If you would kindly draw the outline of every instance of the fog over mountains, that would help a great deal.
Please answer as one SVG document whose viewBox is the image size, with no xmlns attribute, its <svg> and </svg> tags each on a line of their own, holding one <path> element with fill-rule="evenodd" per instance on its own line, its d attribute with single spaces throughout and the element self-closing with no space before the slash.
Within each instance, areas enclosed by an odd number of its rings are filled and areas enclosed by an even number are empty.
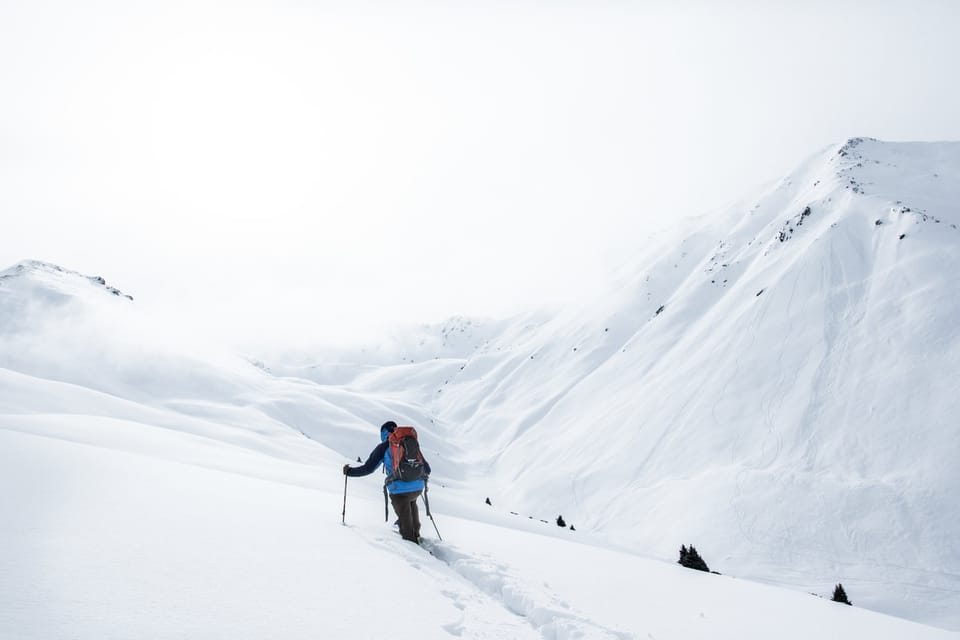
<svg viewBox="0 0 960 640">
<path fill-rule="evenodd" d="M 83 605 L 101 608 L 133 630 L 150 618 L 110 609 L 107 586 L 93 584 L 73 555 L 62 554 L 70 579 L 59 577 L 44 541 L 85 536 L 79 521 L 55 515 L 83 503 L 122 530 L 133 499 L 50 488 L 87 478 L 93 463 L 108 478 L 142 484 L 154 507 L 176 522 L 182 509 L 219 504 L 218 477 L 263 482 L 263 509 L 276 498 L 292 510 L 274 515 L 279 523 L 315 500 L 334 508 L 311 525 L 337 550 L 291 544 L 313 558 L 335 553 L 375 567 L 393 542 L 377 539 L 378 481 L 357 484 L 362 542 L 340 539 L 340 465 L 370 452 L 378 424 L 387 419 L 417 425 L 436 473 L 431 500 L 461 538 L 434 553 L 468 583 L 446 589 L 465 603 L 475 587 L 497 602 L 472 610 L 445 632 L 468 637 L 521 637 L 480 623 L 498 603 L 524 619 L 522 628 L 547 637 L 641 637 L 692 613 L 669 609 L 622 620 L 590 603 L 585 587 L 571 590 L 562 608 L 549 590 L 509 581 L 521 559 L 492 556 L 478 569 L 476 548 L 505 535 L 504 547 L 531 545 L 530 533 L 561 535 L 541 522 L 561 515 L 578 530 L 561 534 L 619 554 L 603 571 L 629 566 L 638 590 L 657 591 L 642 574 L 657 575 L 682 594 L 685 575 L 633 564 L 633 555 L 674 562 L 680 545 L 694 543 L 711 567 L 728 576 L 826 595 L 840 581 L 856 605 L 931 625 L 960 630 L 960 469 L 960 384 L 955 365 L 960 359 L 960 143 L 894 143 L 855 137 L 817 153 L 782 180 L 643 249 L 591 305 L 497 320 L 460 318 L 399 333 L 363 350 L 332 349 L 283 361 L 223 352 L 210 344 L 167 332 L 163 323 L 138 313 L 136 294 L 52 264 L 27 261 L 0 272 L 0 429 L 8 459 L 38 463 L 9 465 L 3 481 L 21 488 L 3 507 L 25 513 L 30 526 L 0 528 L 8 543 L 7 576 L 32 577 L 26 590 L 14 578 L 0 579 L 0 591 L 20 604 L 16 614 L 0 619 L 0 631 L 21 630 L 41 614 L 62 624 L 44 638 L 71 627 Z M 126 566 L 149 571 L 165 558 L 173 563 L 190 539 L 187 531 L 179 543 L 125 556 Z M 736 627 L 729 621 L 703 628 L 704 637 L 763 637 L 768 627 Z M 825 623 L 816 609 L 764 594 L 775 611 Z M 739 581 L 704 575 L 706 599 L 740 591 Z M 867 616 L 843 629 L 866 638 L 880 634 L 888 619 Z M 69 594 L 82 583 L 96 602 L 49 600 L 50 591 Z M 197 532 L 198 544 L 214 546 L 220 521 Z M 225 521 L 260 505 L 226 501 Z M 278 498 L 268 487 L 307 489 L 316 495 Z M 480 521 L 499 528 L 480 540 L 467 523 Z M 60 452 L 70 442 L 114 455 Z M 888 637 L 914 637 L 922 627 L 892 627 Z M 725 606 L 749 619 L 747 595 Z M 165 502 L 165 477 L 186 497 Z M 212 483 L 197 490 L 209 499 L 188 497 L 190 482 Z M 524 574 L 558 570 L 545 560 Z M 151 470 L 139 479 L 131 453 Z M 181 577 L 159 581 L 172 594 Z M 200 630 L 223 629 L 214 615 Z M 210 578 L 194 563 L 192 580 Z M 285 558 L 265 551 L 273 566 Z M 583 547 L 566 541 L 563 554 Z M 347 593 L 335 605 L 349 607 Z"/>
</svg>

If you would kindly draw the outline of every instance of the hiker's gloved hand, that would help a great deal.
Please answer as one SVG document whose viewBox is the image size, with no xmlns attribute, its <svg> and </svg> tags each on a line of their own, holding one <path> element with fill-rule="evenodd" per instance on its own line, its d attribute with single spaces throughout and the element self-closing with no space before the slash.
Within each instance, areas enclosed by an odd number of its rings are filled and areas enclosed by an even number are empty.
<svg viewBox="0 0 960 640">
<path fill-rule="evenodd" d="M 351 468 L 349 464 L 345 464 L 343 467 L 343 474 L 346 475 L 348 474 L 348 470 Z"/>
</svg>

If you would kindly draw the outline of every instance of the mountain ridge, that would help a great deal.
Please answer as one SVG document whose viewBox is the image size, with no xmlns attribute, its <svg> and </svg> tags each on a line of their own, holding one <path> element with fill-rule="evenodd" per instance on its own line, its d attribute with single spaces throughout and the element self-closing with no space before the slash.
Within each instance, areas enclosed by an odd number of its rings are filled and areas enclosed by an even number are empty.
<svg viewBox="0 0 960 640">
<path fill-rule="evenodd" d="M 102 276 L 87 276 L 76 271 L 66 269 L 53 263 L 32 259 L 25 259 L 0 272 L 0 281 L 5 280 L 9 281 L 19 278 L 29 277 L 38 282 L 43 282 L 50 288 L 70 291 L 74 291 L 77 284 L 81 282 L 87 282 L 98 287 L 111 294 L 132 301 L 133 297 L 108 284 Z"/>
</svg>

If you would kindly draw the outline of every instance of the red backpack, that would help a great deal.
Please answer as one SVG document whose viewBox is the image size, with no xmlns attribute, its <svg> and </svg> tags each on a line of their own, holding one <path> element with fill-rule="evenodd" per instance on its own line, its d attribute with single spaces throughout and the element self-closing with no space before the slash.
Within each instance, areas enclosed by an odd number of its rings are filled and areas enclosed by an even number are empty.
<svg viewBox="0 0 960 640">
<path fill-rule="evenodd" d="M 424 470 L 424 460 L 421 453 L 416 430 L 410 426 L 398 426 L 389 434 L 388 441 L 392 467 L 386 480 L 388 484 L 394 481 L 403 481 L 407 482 L 422 479 Z"/>
</svg>

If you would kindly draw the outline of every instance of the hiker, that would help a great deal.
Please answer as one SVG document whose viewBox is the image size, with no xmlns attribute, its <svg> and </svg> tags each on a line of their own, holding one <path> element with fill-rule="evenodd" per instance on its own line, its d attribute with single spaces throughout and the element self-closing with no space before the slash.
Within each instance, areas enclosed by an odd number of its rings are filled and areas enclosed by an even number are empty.
<svg viewBox="0 0 960 640">
<path fill-rule="evenodd" d="M 395 433 L 404 435 L 401 439 L 411 432 L 415 440 L 416 434 L 412 427 L 398 427 L 394 421 L 388 421 L 382 425 L 380 430 L 381 442 L 371 453 L 365 463 L 358 467 L 352 467 L 348 464 L 343 466 L 343 472 L 346 476 L 357 477 L 369 475 L 382 463 L 386 475 L 385 494 L 389 494 L 390 500 L 399 522 L 400 535 L 405 539 L 420 544 L 420 523 L 417 501 L 425 487 L 425 483 L 431 471 L 430 465 L 416 447 L 418 461 L 413 461 L 413 466 L 419 468 L 416 479 L 404 480 L 392 477 L 399 473 L 395 468 L 392 449 L 399 450 L 400 443 L 396 437 L 391 440 L 390 436 Z M 418 467 L 417 462 L 422 462 L 422 468 Z"/>
</svg>

